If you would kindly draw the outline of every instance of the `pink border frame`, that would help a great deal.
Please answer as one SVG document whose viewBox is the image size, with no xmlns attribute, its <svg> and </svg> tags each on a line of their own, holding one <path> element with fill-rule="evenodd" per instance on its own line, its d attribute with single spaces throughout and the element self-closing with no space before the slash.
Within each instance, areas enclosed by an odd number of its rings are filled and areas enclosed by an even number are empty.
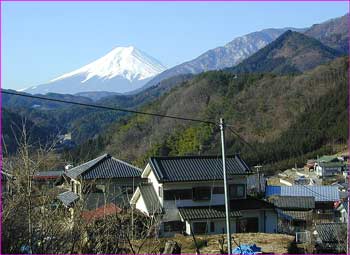
<svg viewBox="0 0 350 255">
<path fill-rule="evenodd" d="M 350 0 L 242 0 L 179 0 L 99 0 L 101 1 L 95 0 L 0 0 L 0 137 L 2 137 L 2 95 L 1 91 L 2 85 L 2 2 L 211 2 L 215 3 L 220 2 L 348 2 L 348 13 L 350 13 Z M 2 250 L 2 215 L 1 211 L 0 212 L 0 255 Z M 350 154 L 350 110 L 348 110 L 348 120 L 349 126 L 348 135 L 348 149 Z M 349 168 L 347 177 L 348 179 L 348 197 L 350 197 L 350 170 Z M 2 170 L 2 144 L 0 141 L 0 170 Z M 348 102 L 350 105 L 350 79 L 349 77 L 348 84 Z M 348 214 L 347 233 L 349 237 L 349 233 L 350 235 L 349 209 Z M 348 15 L 348 33 L 350 39 L 350 15 Z M 2 176 L 0 174 L 0 194 L 2 191 L 2 185 L 1 180 Z M 2 207 L 2 196 L 0 196 L 0 210 Z M 350 40 L 349 38 L 348 46 L 350 55 Z M 349 67 L 348 73 L 350 77 L 350 69 Z M 350 248 L 350 243 L 348 238 L 348 245 Z M 350 62 L 350 56 L 348 56 L 349 60 Z M 348 210 L 349 208 L 349 202 L 348 204 Z"/>
</svg>

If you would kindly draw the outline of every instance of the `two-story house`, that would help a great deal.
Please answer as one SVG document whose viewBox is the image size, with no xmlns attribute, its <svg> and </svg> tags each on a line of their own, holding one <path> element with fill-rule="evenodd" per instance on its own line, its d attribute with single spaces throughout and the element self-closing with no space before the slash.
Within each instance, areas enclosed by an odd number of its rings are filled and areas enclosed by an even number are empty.
<svg viewBox="0 0 350 255">
<path fill-rule="evenodd" d="M 113 157 L 108 154 L 105 154 L 90 161 L 70 169 L 64 173 L 64 177 L 69 190 L 59 195 L 58 199 L 62 201 L 65 206 L 68 207 L 78 200 L 82 202 L 85 209 L 90 210 L 112 203 L 121 207 L 129 205 L 129 201 L 133 194 L 136 188 L 141 183 L 141 169 L 124 162 Z"/>
<path fill-rule="evenodd" d="M 131 200 L 132 206 L 150 217 L 160 217 L 159 234 L 163 236 L 170 236 L 176 233 L 215 234 L 226 232 L 225 225 L 225 205 L 222 161 L 221 156 L 183 156 L 179 157 L 151 157 L 142 174 L 142 178 L 147 178 L 149 183 L 138 186 Z M 266 232 L 271 233 L 277 231 L 277 214 L 272 204 L 247 196 L 247 177 L 251 172 L 246 163 L 237 155 L 227 156 L 226 163 L 228 177 L 230 204 L 230 218 L 232 232 Z"/>
<path fill-rule="evenodd" d="M 324 156 L 319 158 L 318 158 L 314 165 L 315 173 L 320 177 L 326 177 L 333 176 L 339 174 L 341 174 L 343 170 L 345 167 L 344 161 L 334 156 Z"/>
</svg>

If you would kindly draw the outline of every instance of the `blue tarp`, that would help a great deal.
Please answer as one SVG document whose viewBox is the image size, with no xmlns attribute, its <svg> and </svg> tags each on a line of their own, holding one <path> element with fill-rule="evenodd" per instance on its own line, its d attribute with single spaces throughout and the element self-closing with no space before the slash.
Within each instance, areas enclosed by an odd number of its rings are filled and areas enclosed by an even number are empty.
<svg viewBox="0 0 350 255">
<path fill-rule="evenodd" d="M 251 245 L 243 244 L 239 246 L 232 250 L 232 254 L 242 254 L 246 255 L 255 254 L 261 253 L 261 248 L 256 246 L 256 244 Z"/>
</svg>

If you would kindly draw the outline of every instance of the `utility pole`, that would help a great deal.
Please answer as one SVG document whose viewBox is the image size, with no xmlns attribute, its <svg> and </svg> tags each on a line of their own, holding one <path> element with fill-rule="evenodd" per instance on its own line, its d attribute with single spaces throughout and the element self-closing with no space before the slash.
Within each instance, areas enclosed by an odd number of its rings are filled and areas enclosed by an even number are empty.
<svg viewBox="0 0 350 255">
<path fill-rule="evenodd" d="M 223 168 L 224 186 L 225 204 L 226 222 L 227 238 L 227 242 L 228 254 L 232 253 L 231 235 L 230 220 L 230 210 L 228 186 L 227 175 L 226 168 L 225 149 L 225 135 L 224 130 L 225 128 L 224 123 L 224 119 L 220 117 L 221 142 L 222 148 L 222 158 Z"/>
</svg>

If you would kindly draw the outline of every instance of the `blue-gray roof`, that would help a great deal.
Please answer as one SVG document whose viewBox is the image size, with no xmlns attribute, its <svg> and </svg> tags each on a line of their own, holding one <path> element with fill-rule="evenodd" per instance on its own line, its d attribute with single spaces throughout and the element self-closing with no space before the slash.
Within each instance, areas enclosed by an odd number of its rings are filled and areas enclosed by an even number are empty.
<svg viewBox="0 0 350 255">
<path fill-rule="evenodd" d="M 179 156 L 175 157 L 150 157 L 150 164 L 159 182 L 174 182 L 195 181 L 218 180 L 223 180 L 223 175 L 222 160 L 221 156 Z M 226 168 L 229 176 L 236 175 L 243 175 L 251 173 L 247 164 L 241 159 L 239 155 L 226 156 Z"/>
<path fill-rule="evenodd" d="M 84 179 L 101 179 L 118 178 L 122 178 L 141 177 L 141 169 L 131 165 L 123 161 L 116 159 L 108 154 L 104 154 L 104 155 L 85 163 L 71 169 L 66 172 L 67 176 L 73 179 L 81 178 Z"/>
<path fill-rule="evenodd" d="M 340 200 L 339 191 L 337 187 L 333 186 L 316 186 L 298 185 L 293 186 L 266 186 L 265 194 L 268 197 L 275 195 L 280 196 L 290 196 L 307 197 L 311 196 L 315 198 L 315 202 L 319 202 L 336 201 Z"/>
<path fill-rule="evenodd" d="M 69 191 L 67 191 L 58 195 L 57 198 L 67 207 L 71 206 L 73 203 L 79 199 L 79 196 L 73 192 Z"/>
</svg>

